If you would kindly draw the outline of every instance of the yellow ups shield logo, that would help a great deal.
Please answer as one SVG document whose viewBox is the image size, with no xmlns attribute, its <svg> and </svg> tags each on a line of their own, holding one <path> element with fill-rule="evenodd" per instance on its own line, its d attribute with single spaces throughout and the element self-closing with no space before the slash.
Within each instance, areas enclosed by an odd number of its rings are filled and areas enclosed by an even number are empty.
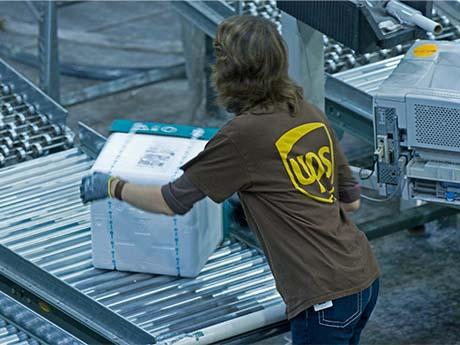
<svg viewBox="0 0 460 345">
<path fill-rule="evenodd" d="M 325 124 L 318 122 L 306 124 L 293 128 L 282 135 L 276 142 L 276 146 L 289 177 L 294 186 L 298 191 L 311 198 L 318 201 L 330 203 L 334 201 L 334 191 L 333 182 L 334 176 L 334 155 L 332 139 L 328 130 Z M 319 145 L 312 151 L 298 153 L 301 147 L 298 143 L 312 133 L 321 134 L 316 131 L 321 131 L 327 138 L 328 144 L 323 146 Z M 314 143 L 308 145 L 310 149 L 315 147 Z M 321 135 L 317 135 L 316 138 L 321 138 Z"/>
</svg>

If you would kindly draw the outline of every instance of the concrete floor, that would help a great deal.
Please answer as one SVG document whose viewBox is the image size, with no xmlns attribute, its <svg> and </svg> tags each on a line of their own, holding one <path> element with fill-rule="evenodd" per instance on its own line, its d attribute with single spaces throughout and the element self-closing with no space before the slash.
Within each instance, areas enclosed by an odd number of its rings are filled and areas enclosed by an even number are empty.
<svg viewBox="0 0 460 345">
<path fill-rule="evenodd" d="M 455 227 L 441 228 L 435 223 L 428 225 L 429 237 L 419 238 L 409 236 L 405 231 L 372 241 L 372 245 L 379 260 L 382 272 L 382 287 L 378 306 L 363 335 L 362 342 L 366 344 L 460 344 L 460 233 Z M 91 65 L 128 67 L 145 66 L 163 66 L 177 63 L 183 60 L 179 39 L 180 23 L 175 13 L 163 2 L 87 2 L 67 6 L 59 10 L 59 29 L 104 35 L 113 43 L 146 45 L 149 49 L 130 51 L 124 49 L 106 48 L 84 43 L 75 44 L 70 40 L 62 40 L 60 47 L 61 61 Z M 118 94 L 107 98 L 70 107 L 68 123 L 75 131 L 77 121 L 83 121 L 104 134 L 114 118 L 125 118 L 165 122 L 189 123 L 190 94 L 186 80 L 172 80 L 132 91 Z M 24 2 L 0 2 L 0 14 L 9 24 L 15 21 L 36 25 L 35 19 Z M 32 34 L 19 33 L 13 29 L 0 33 L 0 44 L 31 53 L 35 52 L 36 37 Z M 62 95 L 101 82 L 101 81 L 62 76 Z M 35 83 L 39 76 L 35 69 L 5 58 Z M 289 335 L 282 335 L 258 344 L 283 344 L 288 342 Z M 362 210 L 358 217 L 369 218 L 378 211 L 372 206 Z M 392 205 L 378 208 L 380 215 L 383 211 L 390 216 L 396 210 Z"/>
<path fill-rule="evenodd" d="M 59 29 L 64 37 L 59 44 L 60 59 L 62 63 L 108 67 L 161 67 L 174 65 L 183 61 L 180 37 L 180 19 L 169 7 L 168 3 L 159 1 L 151 2 L 82 2 L 59 9 Z M 187 80 L 172 80 L 73 106 L 68 108 L 69 112 L 68 124 L 72 129 L 77 130 L 77 122 L 81 121 L 90 125 L 106 136 L 112 120 L 116 118 L 129 118 L 135 120 L 157 121 L 166 123 L 177 122 L 187 123 L 189 116 L 187 110 L 190 100 Z M 37 38 L 34 34 L 23 34 L 24 30 L 15 29 L 14 23 L 29 23 L 29 26 L 37 25 L 25 2 L 0 2 L 0 18 L 4 19 L 6 31 L 0 31 L 0 44 L 6 46 L 12 50 L 36 54 Z M 80 90 L 85 87 L 96 85 L 104 81 L 61 76 L 61 99 L 73 91 Z M 96 44 L 77 44 L 65 34 L 70 31 L 77 37 L 79 32 L 87 34 L 104 35 L 109 42 L 113 42 L 110 49 Z M 33 82 L 38 83 L 38 70 L 1 56 Z M 133 50 L 127 49 L 116 49 L 117 43 L 119 47 L 132 46 L 146 48 Z"/>
<path fill-rule="evenodd" d="M 434 222 L 428 226 L 428 237 L 414 237 L 404 231 L 372 241 L 372 246 L 380 264 L 382 273 L 381 280 L 381 290 L 378 303 L 372 317 L 362 335 L 362 344 L 437 344 L 441 345 L 454 344 L 460 344 L 460 278 L 458 265 L 460 258 L 460 231 L 454 227 L 440 228 L 438 223 Z M 289 344 L 290 334 L 284 334 L 273 338 L 261 341 L 255 344 L 261 345 Z"/>
</svg>

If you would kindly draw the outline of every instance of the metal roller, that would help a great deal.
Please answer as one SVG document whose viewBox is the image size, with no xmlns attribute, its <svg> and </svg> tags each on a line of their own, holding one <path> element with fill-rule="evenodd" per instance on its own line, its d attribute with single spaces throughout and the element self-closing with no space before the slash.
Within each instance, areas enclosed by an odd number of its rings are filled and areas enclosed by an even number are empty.
<svg viewBox="0 0 460 345">
<path fill-rule="evenodd" d="M 445 15 L 441 15 L 440 17 L 439 15 L 439 21 L 442 25 L 442 26 L 446 27 L 451 24 L 450 20 Z"/>
<path fill-rule="evenodd" d="M 67 283 L 70 288 L 76 288 L 93 299 L 95 303 L 101 303 L 139 327 L 157 336 L 159 341 L 172 341 L 177 336 L 184 336 L 224 322 L 240 325 L 240 318 L 253 313 L 269 311 L 271 306 L 278 306 L 275 322 L 284 319 L 284 305 L 275 287 L 266 259 L 257 251 L 233 240 L 224 242 L 209 259 L 206 265 L 198 277 L 191 279 L 95 269 L 92 265 L 90 219 L 89 207 L 80 203 L 79 188 L 81 177 L 87 174 L 93 163 L 89 158 L 75 149 L 71 149 L 15 165 L 0 171 L 0 213 L 4 216 L 0 221 L 0 243 Z M 222 337 L 232 336 L 226 332 Z"/>
<path fill-rule="evenodd" d="M 17 115 L 13 113 L 11 114 L 6 114 L 6 115 L 2 113 L 1 115 L 0 113 L 0 119 L 5 123 L 12 121 L 10 122 L 15 121 L 15 116 Z"/>
<path fill-rule="evenodd" d="M 12 129 L 10 125 L 5 127 L 7 127 L 8 128 L 1 131 L 0 132 L 0 137 L 4 138 L 5 137 L 9 138 L 13 140 L 15 140 L 18 136 L 18 134 L 15 129 L 14 129 Z M 13 128 L 14 128 L 14 126 L 13 124 Z"/>
<path fill-rule="evenodd" d="M 356 54 L 354 51 L 340 43 L 330 38 L 324 36 L 324 41 L 325 63 L 324 67 L 326 72 L 333 73 L 342 72 L 357 67 L 395 57 L 405 53 L 412 44 L 414 42 L 409 42 L 405 44 L 398 45 L 390 49 L 380 49 L 376 51 L 365 54 Z M 427 33 L 427 38 L 433 40 L 455 40 L 460 38 L 460 27 L 452 22 L 447 16 L 443 15 L 439 16 L 434 10 L 433 20 L 443 26 L 443 31 L 439 33 Z M 336 55 L 338 55 L 338 60 Z"/>
<path fill-rule="evenodd" d="M 42 114 L 39 113 L 34 116 L 30 116 L 28 117 L 26 116 L 22 113 L 17 113 L 14 118 L 16 122 L 20 124 L 24 124 L 27 122 L 33 123 L 39 126 L 47 125 L 49 122 L 49 116 Z"/>
<path fill-rule="evenodd" d="M 9 148 L 12 148 L 14 146 L 14 142 L 12 138 L 8 136 L 4 136 L 4 137 L 0 139 L 0 143 L 1 145 L 5 145 Z"/>
<path fill-rule="evenodd" d="M 30 114 L 34 114 L 37 110 L 36 106 L 29 104 L 13 105 L 9 103 L 4 103 L 2 106 L 2 112 L 8 114 L 12 114 L 15 112 L 25 112 Z"/>
<path fill-rule="evenodd" d="M 62 143 L 64 143 L 69 147 L 73 145 L 74 141 L 74 137 L 73 133 L 69 132 L 68 132 L 63 135 L 54 137 L 53 137 L 48 134 L 43 134 L 43 141 L 48 147 L 48 151 L 50 148 L 51 150 L 50 145 L 54 145 Z"/>
<path fill-rule="evenodd" d="M 63 131 L 62 129 L 65 128 L 65 131 L 70 132 L 71 132 L 69 128 L 65 126 L 59 126 L 55 124 L 50 124 L 40 128 L 40 133 L 49 133 L 47 132 L 56 133 L 52 135 L 58 135 L 62 133 Z M 59 131 L 55 128 L 59 127 L 61 128 L 61 131 Z"/>
<path fill-rule="evenodd" d="M 69 344 L 78 345 L 83 344 L 79 340 L 50 323 L 34 312 L 3 293 L 0 293 L 0 344 L 29 345 L 50 344 L 48 345 L 63 344 Z"/>
<path fill-rule="evenodd" d="M 22 133 L 18 135 L 19 140 L 28 141 L 41 140 L 43 135 L 48 134 L 52 137 L 60 135 L 62 132 L 62 127 L 57 125 L 52 124 L 48 126 L 40 128 L 40 134 L 32 135 L 30 135 L 26 133 Z"/>
<path fill-rule="evenodd" d="M 14 156 L 9 156 L 7 157 L 0 153 L 0 167 L 2 167 L 16 160 L 17 158 Z"/>
<path fill-rule="evenodd" d="M 340 59 L 340 57 L 338 53 L 336 52 L 329 52 L 325 54 L 325 59 L 328 59 L 334 61 L 335 63 L 339 61 Z"/>
<path fill-rule="evenodd" d="M 242 1 L 241 10 L 242 8 L 242 14 L 248 14 L 253 16 L 257 16 L 271 20 L 277 26 L 278 30 L 281 30 L 281 25 L 280 21 L 281 17 L 281 12 L 276 6 L 276 1 L 256 0 L 251 1 Z M 227 4 L 235 8 L 239 6 L 239 1 L 226 1 Z"/>
<path fill-rule="evenodd" d="M 3 156 L 8 157 L 10 154 L 11 153 L 9 148 L 5 145 L 0 145 L 0 152 Z"/>
<path fill-rule="evenodd" d="M 14 98 L 14 94 L 10 96 L 8 96 L 8 100 L 3 100 L 2 103 L 2 108 L 1 106 L 2 111 L 9 111 L 10 108 L 11 110 L 10 112 L 14 111 L 17 108 L 27 105 L 24 101 L 24 98 L 19 96 L 15 96 Z"/>
<path fill-rule="evenodd" d="M 0 97 L 0 101 L 5 101 L 15 96 L 15 94 L 10 94 L 8 95 L 2 96 Z"/>
<path fill-rule="evenodd" d="M 64 140 L 61 146 L 55 145 L 46 150 L 43 148 L 59 143 L 52 138 L 62 135 L 63 131 L 56 126 L 64 128 L 65 120 L 67 113 L 62 107 L 38 89 L 23 76 L 0 58 L 0 145 L 4 145 L 1 151 L 3 165 L 12 165 L 23 159 L 31 159 L 37 156 L 44 155 L 57 150 L 68 148 L 68 144 L 74 140 Z M 48 135 L 37 140 L 28 140 L 28 138 L 44 134 Z M 9 155 L 5 155 L 7 149 L 11 151 Z M 40 146 L 32 146 L 37 141 Z M 12 157 L 16 157 L 16 162 Z"/>
<path fill-rule="evenodd" d="M 74 135 L 69 134 L 59 137 L 52 138 L 46 134 L 42 136 L 48 140 L 48 141 L 46 146 L 36 142 L 31 144 L 24 142 L 22 144 L 23 147 L 16 149 L 16 156 L 19 161 L 23 161 L 29 156 L 36 158 L 41 156 L 48 151 L 61 148 L 64 149 L 68 148 L 72 146 L 74 142 Z"/>
<path fill-rule="evenodd" d="M 7 95 L 13 92 L 14 88 L 14 85 L 10 83 L 0 83 L 0 90 L 1 94 L 6 95 Z"/>
<path fill-rule="evenodd" d="M 15 104 L 20 104 L 24 102 L 26 98 L 25 95 L 21 94 L 19 94 L 13 93 L 15 94 L 11 94 L 4 96 L 0 97 L 0 102 L 12 102 Z"/>
<path fill-rule="evenodd" d="M 20 125 L 17 125 L 13 123 L 8 123 L 6 126 L 7 129 L 13 130 L 17 133 L 16 134 L 25 132 L 30 131 L 30 132 L 35 134 L 39 132 L 40 128 L 34 123 L 28 123 Z"/>
</svg>

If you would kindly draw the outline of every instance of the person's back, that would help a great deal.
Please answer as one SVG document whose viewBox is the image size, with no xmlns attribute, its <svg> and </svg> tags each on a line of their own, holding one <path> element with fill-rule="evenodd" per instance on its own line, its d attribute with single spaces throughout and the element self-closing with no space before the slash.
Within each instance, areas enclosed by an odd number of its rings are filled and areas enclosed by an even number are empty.
<svg viewBox="0 0 460 345">
<path fill-rule="evenodd" d="M 202 155 L 197 157 L 197 161 L 213 161 L 212 168 L 225 173 L 212 177 L 220 186 L 218 193 L 208 191 L 208 195 L 219 202 L 238 186 L 239 194 L 250 227 L 256 234 L 267 256 L 279 290 L 287 305 L 288 318 L 292 317 L 315 304 L 359 292 L 370 285 L 378 277 L 378 268 L 365 235 L 357 229 L 340 206 L 340 201 L 353 201 L 359 198 L 359 190 L 333 132 L 321 111 L 304 101 L 297 114 L 290 114 L 286 107 L 274 105 L 263 108 L 256 108 L 237 116 L 224 126 Z M 198 187 L 209 184 L 209 166 L 195 165 L 193 160 L 185 166 L 186 176 Z"/>
<path fill-rule="evenodd" d="M 290 320 L 293 344 L 357 344 L 360 335 L 375 306 L 378 293 L 378 267 L 366 237 L 350 221 L 345 211 L 358 208 L 360 192 L 332 130 L 321 112 L 303 100 L 302 91 L 288 76 L 287 53 L 285 45 L 274 24 L 258 17 L 240 16 L 227 19 L 218 26 L 215 44 L 216 61 L 213 77 L 220 104 L 236 115 L 208 143 L 204 151 L 183 166 L 184 174 L 175 181 L 159 188 L 133 184 L 105 174 L 94 174 L 83 179 L 81 189 L 84 203 L 111 196 L 145 210 L 171 215 L 187 213 L 195 202 L 207 196 L 217 202 L 221 202 L 238 191 L 250 227 L 257 234 L 270 265 L 279 291 L 287 305 L 287 313 Z"/>
</svg>

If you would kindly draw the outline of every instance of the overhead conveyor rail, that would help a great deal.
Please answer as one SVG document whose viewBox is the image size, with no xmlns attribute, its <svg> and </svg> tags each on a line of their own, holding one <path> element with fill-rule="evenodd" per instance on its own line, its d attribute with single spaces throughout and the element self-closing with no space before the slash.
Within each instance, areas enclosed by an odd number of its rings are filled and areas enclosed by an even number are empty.
<svg viewBox="0 0 460 345">
<path fill-rule="evenodd" d="M 350 132 L 354 135 L 368 143 L 373 144 L 372 103 L 372 96 L 364 91 L 351 86 L 346 82 L 337 77 L 337 74 L 326 74 L 325 94 L 326 100 L 325 109 L 328 116 L 336 126 Z M 227 4 L 222 1 L 197 1 L 193 2 L 185 1 L 173 1 L 171 3 L 174 9 L 182 16 L 188 20 L 210 37 L 214 37 L 217 26 L 224 19 L 232 14 Z M 377 70 L 384 63 L 376 62 Z M 399 56 L 390 60 L 402 58 Z M 390 70 L 385 78 L 392 72 Z"/>
<path fill-rule="evenodd" d="M 33 292 L 37 292 L 47 303 L 60 302 L 54 309 L 63 311 L 77 322 L 83 322 L 98 335 L 103 327 L 109 327 L 102 336 L 108 338 L 119 330 L 119 342 L 112 338 L 110 342 L 123 343 L 121 338 L 133 323 L 138 330 L 137 336 L 147 333 L 159 343 L 168 343 L 175 339 L 182 339 L 181 343 L 194 342 L 198 338 L 205 343 L 217 341 L 280 321 L 284 319 L 284 305 L 275 288 L 273 277 L 264 257 L 256 250 L 234 241 L 227 241 L 214 253 L 197 279 L 179 279 L 174 277 L 101 270 L 93 267 L 91 261 L 90 209 L 79 201 L 79 185 L 81 177 L 87 173 L 93 161 L 75 148 L 0 170 L 0 215 L 0 249 L 6 255 L 0 255 L 0 266 L 13 269 L 16 276 L 26 279 L 15 283 Z M 104 310 L 112 314 L 111 327 L 106 320 L 101 320 Z M 85 319 L 92 306 L 99 315 L 89 320 Z M 42 284 L 46 278 L 48 282 L 48 288 Z"/>
<path fill-rule="evenodd" d="M 325 43 L 325 48 L 327 52 L 326 61 L 332 61 L 330 53 L 334 54 L 338 64 L 350 69 L 340 73 L 330 74 L 326 73 L 325 94 L 325 110 L 332 123 L 337 127 L 349 132 L 355 136 L 370 144 L 374 145 L 372 115 L 372 96 L 379 86 L 391 73 L 404 55 L 400 55 L 385 59 L 389 55 L 405 52 L 411 44 L 409 43 L 402 46 L 398 46 L 392 51 L 385 49 L 368 54 L 360 55 L 340 43 L 326 39 L 330 43 Z M 173 8 L 181 15 L 209 36 L 214 37 L 217 26 L 221 21 L 230 16 L 238 13 L 238 9 L 232 7 L 231 1 L 171 1 Z M 432 36 L 434 38 L 454 40 L 459 37 L 460 33 L 459 27 L 454 25 L 443 15 L 439 16 L 435 10 L 433 15 L 435 20 L 441 22 L 445 27 L 445 31 L 452 34 L 447 38 L 440 35 Z M 344 63 L 348 60 L 355 61 L 351 64 Z M 352 68 L 362 63 L 364 66 Z M 367 63 L 378 60 L 370 64 Z"/>
</svg>

